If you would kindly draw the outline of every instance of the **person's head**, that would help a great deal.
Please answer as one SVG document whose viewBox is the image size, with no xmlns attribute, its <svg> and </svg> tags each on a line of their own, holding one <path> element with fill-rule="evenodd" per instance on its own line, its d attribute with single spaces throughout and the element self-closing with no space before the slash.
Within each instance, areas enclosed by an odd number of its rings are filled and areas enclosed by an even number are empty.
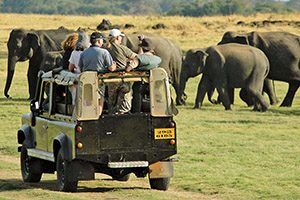
<svg viewBox="0 0 300 200">
<path fill-rule="evenodd" d="M 92 45 L 96 45 L 100 47 L 103 45 L 103 40 L 104 38 L 101 33 L 97 32 L 93 32 L 90 37 L 90 42 Z"/>
<path fill-rule="evenodd" d="M 150 39 L 146 38 L 144 38 L 139 45 L 142 49 L 144 53 L 145 52 L 149 52 L 155 54 L 154 47 L 154 45 Z"/>
<path fill-rule="evenodd" d="M 112 29 L 109 34 L 110 40 L 112 42 L 114 42 L 118 44 L 121 44 L 122 40 L 125 35 L 118 29 Z"/>
<path fill-rule="evenodd" d="M 70 35 L 62 42 L 62 47 L 65 51 L 70 50 L 74 50 L 76 45 L 76 43 L 78 39 L 78 33 L 74 33 Z"/>
</svg>

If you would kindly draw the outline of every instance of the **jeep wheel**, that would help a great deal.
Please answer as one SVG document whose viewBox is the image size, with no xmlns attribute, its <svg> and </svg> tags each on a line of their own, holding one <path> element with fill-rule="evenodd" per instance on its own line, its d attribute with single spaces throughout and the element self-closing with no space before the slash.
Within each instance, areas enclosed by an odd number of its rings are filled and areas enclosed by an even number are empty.
<svg viewBox="0 0 300 200">
<path fill-rule="evenodd" d="M 127 174 L 127 175 L 120 177 L 114 177 L 116 176 L 112 177 L 114 180 L 125 182 L 129 180 L 130 176 L 130 174 Z"/>
<path fill-rule="evenodd" d="M 151 189 L 162 190 L 167 190 L 169 186 L 170 182 L 170 178 L 152 178 L 154 179 L 149 178 L 150 185 Z"/>
<path fill-rule="evenodd" d="M 70 173 L 72 170 L 72 161 L 68 161 L 63 158 L 63 153 L 62 149 L 60 149 L 57 156 L 56 168 L 57 174 L 57 181 L 58 189 L 61 191 L 69 192 L 73 192 L 77 191 L 78 180 L 73 181 L 72 174 Z"/>
<path fill-rule="evenodd" d="M 23 144 L 21 149 L 20 158 L 21 169 L 22 177 L 24 182 L 39 182 L 41 179 L 42 176 L 41 163 L 42 165 L 41 160 L 28 156 L 27 149 L 26 145 Z"/>
</svg>

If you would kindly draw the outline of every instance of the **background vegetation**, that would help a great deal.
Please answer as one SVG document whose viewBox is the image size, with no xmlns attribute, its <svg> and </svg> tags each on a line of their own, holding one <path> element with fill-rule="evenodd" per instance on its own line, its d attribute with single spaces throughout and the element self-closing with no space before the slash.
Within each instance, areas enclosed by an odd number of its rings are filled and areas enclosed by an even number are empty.
<svg viewBox="0 0 300 200">
<path fill-rule="evenodd" d="M 295 12 L 300 11 L 300 4 L 299 0 L 146 0 L 148 1 L 140 0 L 75 0 L 17 0 L 19 1 L 11 0 L 0 0 L 0 11 L 8 13 L 29 13 L 52 14 L 69 14 L 76 15 L 83 14 L 87 15 L 92 14 L 107 14 L 122 15 L 126 14 L 137 15 L 147 15 L 151 14 L 168 15 L 200 16 L 207 15 L 221 15 L 240 14 L 247 15 L 259 12 L 273 12 L 277 13 L 290 12 Z"/>
<path fill-rule="evenodd" d="M 96 27 L 103 18 L 108 18 L 114 23 L 118 24 L 131 23 L 135 25 L 134 29 L 122 30 L 126 33 L 141 31 L 162 35 L 178 42 L 182 49 L 186 51 L 191 48 L 205 47 L 216 44 L 221 38 L 225 31 L 237 31 L 241 33 L 252 31 L 286 31 L 300 35 L 299 26 L 285 23 L 263 26 L 241 26 L 236 23 L 242 21 L 247 23 L 269 19 L 280 21 L 296 21 L 300 19 L 300 14 L 259 14 L 247 17 L 238 15 L 232 15 L 224 17 L 205 17 L 197 18 L 193 17 L 129 16 L 96 15 L 88 16 L 76 16 L 21 14 L 0 14 L 0 126 L 0 199 L 126 199 L 173 199 L 246 199 L 300 199 L 300 100 L 300 92 L 298 91 L 292 108 L 281 108 L 277 106 L 273 106 L 265 113 L 252 112 L 239 98 L 237 89 L 235 104 L 232 111 L 225 112 L 221 105 L 212 105 L 205 99 L 203 109 L 199 110 L 192 109 L 196 90 L 200 77 L 189 80 L 187 87 L 188 100 L 187 105 L 179 108 L 179 115 L 175 117 L 177 124 L 179 162 L 175 163 L 175 175 L 172 180 L 170 190 L 165 192 L 150 190 L 147 178 L 138 179 L 133 176 L 127 183 L 113 181 L 107 176 L 98 175 L 95 181 L 83 181 L 79 183 L 79 193 L 63 193 L 55 191 L 55 183 L 56 175 L 44 175 L 40 184 L 28 184 L 22 183 L 18 158 L 16 133 L 21 124 L 21 115 L 29 111 L 27 80 L 26 75 L 28 62 L 18 63 L 10 93 L 13 99 L 9 100 L 3 97 L 3 91 L 7 69 L 7 51 L 6 44 L 10 31 L 14 28 L 37 29 L 49 29 L 64 26 L 74 30 L 80 27 Z M 287 84 L 275 81 L 277 96 L 282 100 L 287 91 Z M 161 30 L 153 30 L 148 27 L 159 22 L 166 24 L 168 28 Z"/>
</svg>

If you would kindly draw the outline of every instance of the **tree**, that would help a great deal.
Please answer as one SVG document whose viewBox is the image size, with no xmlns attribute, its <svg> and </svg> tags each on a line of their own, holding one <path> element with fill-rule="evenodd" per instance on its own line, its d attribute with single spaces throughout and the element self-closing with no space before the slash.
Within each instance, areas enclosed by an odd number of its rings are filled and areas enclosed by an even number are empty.
<svg viewBox="0 0 300 200">
<path fill-rule="evenodd" d="M 294 0 L 285 1 L 281 0 L 146 0 L 148 1 L 140 0 L 75 0 L 77 1 L 71 0 L 0 0 L 0 12 L 29 13 L 62 14 L 114 14 L 116 15 L 129 14 L 147 15 L 158 14 L 193 16 L 212 15 L 248 14 L 259 12 L 281 12 L 300 11 L 300 0 Z"/>
</svg>

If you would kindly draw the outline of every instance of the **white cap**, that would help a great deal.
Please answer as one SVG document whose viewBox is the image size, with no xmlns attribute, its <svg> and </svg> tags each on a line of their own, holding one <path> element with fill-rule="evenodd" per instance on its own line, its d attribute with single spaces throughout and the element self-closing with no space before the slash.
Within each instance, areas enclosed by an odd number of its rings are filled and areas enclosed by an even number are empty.
<svg viewBox="0 0 300 200">
<path fill-rule="evenodd" d="M 115 37 L 120 36 L 126 36 L 122 33 L 121 32 L 119 29 L 112 29 L 109 34 L 109 36 Z"/>
</svg>

